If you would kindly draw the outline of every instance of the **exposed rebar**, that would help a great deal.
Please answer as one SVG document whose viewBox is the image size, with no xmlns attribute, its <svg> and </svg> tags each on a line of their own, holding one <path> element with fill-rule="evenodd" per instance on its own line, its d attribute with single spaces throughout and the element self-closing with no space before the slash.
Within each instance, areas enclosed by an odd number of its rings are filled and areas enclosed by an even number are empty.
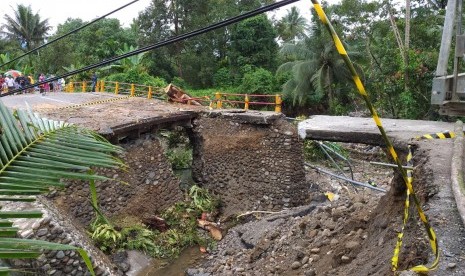
<svg viewBox="0 0 465 276">
<path fill-rule="evenodd" d="M 377 187 L 372 186 L 369 184 L 360 182 L 353 180 L 350 179 L 343 176 L 338 175 L 315 166 L 306 162 L 305 161 L 305 165 L 314 169 L 318 171 L 329 175 L 334 177 L 345 181 L 356 185 L 371 189 L 381 192 L 385 193 L 388 192 L 384 189 Z"/>
</svg>

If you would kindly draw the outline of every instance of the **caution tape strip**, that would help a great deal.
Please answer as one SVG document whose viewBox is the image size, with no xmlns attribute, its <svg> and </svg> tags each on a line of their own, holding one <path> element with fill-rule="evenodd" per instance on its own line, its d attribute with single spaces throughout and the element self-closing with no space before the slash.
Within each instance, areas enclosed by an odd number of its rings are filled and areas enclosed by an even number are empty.
<svg viewBox="0 0 465 276">
<path fill-rule="evenodd" d="M 433 229 L 429 224 L 425 214 L 421 211 L 421 207 L 419 211 L 420 218 L 428 230 L 428 235 L 430 242 L 431 247 L 435 256 L 435 260 L 429 268 L 423 265 L 419 265 L 411 268 L 409 270 L 417 272 L 426 272 L 433 269 L 438 267 L 439 259 L 438 242 Z M 398 233 L 398 237 L 396 245 L 393 256 L 391 260 L 392 270 L 396 271 L 398 267 L 398 257 L 401 249 L 404 230 L 407 222 L 409 214 L 410 198 L 410 191 L 411 190 L 407 189 L 405 202 L 403 222 L 401 232 Z M 408 147 L 409 151 L 407 158 L 407 165 L 413 168 L 413 152 L 410 144 Z M 406 171 L 408 180 L 411 186 L 413 182 L 413 170 L 407 169 Z"/>
<path fill-rule="evenodd" d="M 113 98 L 102 100 L 90 102 L 79 104 L 62 107 L 55 108 L 54 110 L 58 110 L 75 108 L 85 106 L 100 104 L 105 103 L 112 102 L 116 101 L 123 100 L 130 98 L 132 96 L 127 96 L 125 97 L 121 97 Z"/>
<path fill-rule="evenodd" d="M 444 139 L 453 138 L 457 135 L 453 132 L 450 131 L 446 132 L 438 133 L 426 134 L 422 135 L 415 138 L 417 140 L 421 140 L 428 139 L 426 140 L 440 139 Z"/>
<path fill-rule="evenodd" d="M 397 241 L 393 256 L 391 260 L 392 270 L 396 271 L 398 267 L 398 258 L 402 244 L 403 236 L 405 227 L 408 220 L 409 213 L 410 199 L 410 191 L 408 188 L 406 191 L 406 197 L 404 206 L 404 210 L 403 223 L 401 230 L 398 234 Z M 413 167 L 412 157 L 413 157 L 411 146 L 410 145 L 408 146 L 409 150 L 407 157 L 407 166 L 409 166 Z M 408 180 L 411 184 L 413 181 L 413 170 L 409 169 L 406 170 Z"/>
<path fill-rule="evenodd" d="M 362 82 L 342 43 L 321 6 L 317 0 L 312 0 L 313 5 L 320 19 L 330 33 L 339 54 L 340 54 L 351 73 L 354 82 L 360 95 L 361 95 L 364 100 L 367 107 L 370 111 L 373 118 L 381 134 L 390 154 L 394 160 L 400 172 L 410 194 L 414 200 L 416 207 L 430 240 L 431 248 L 435 256 L 435 259 L 432 265 L 428 267 L 422 265 L 414 267 L 408 270 L 419 272 L 426 272 L 437 268 L 439 260 L 439 256 L 438 245 L 435 233 L 429 224 L 427 219 L 421 207 L 420 202 L 413 189 L 412 183 L 408 179 L 407 173 L 405 169 L 403 169 L 402 164 L 391 142 L 386 133 L 379 117 L 371 102 L 368 97 L 368 95 Z"/>
</svg>

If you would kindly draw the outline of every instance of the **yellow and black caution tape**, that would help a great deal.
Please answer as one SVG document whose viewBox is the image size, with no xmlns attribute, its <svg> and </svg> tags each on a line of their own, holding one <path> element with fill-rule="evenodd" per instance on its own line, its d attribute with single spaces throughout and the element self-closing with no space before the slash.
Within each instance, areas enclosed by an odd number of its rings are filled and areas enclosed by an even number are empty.
<svg viewBox="0 0 465 276">
<path fill-rule="evenodd" d="M 436 258 L 432 265 L 429 268 L 423 265 L 416 266 L 408 270 L 419 272 L 426 272 L 437 267 L 439 260 L 438 242 L 434 231 L 429 224 L 425 214 L 421 209 L 417 207 L 418 211 L 421 219 L 427 229 L 427 231 L 430 242 L 431 247 Z M 410 196 L 411 194 L 409 189 L 407 189 L 405 202 L 403 222 L 402 228 L 400 233 L 398 233 L 398 237 L 396 245 L 393 256 L 391 260 L 392 267 L 393 271 L 396 271 L 398 267 L 398 258 L 402 244 L 402 240 L 405 227 L 408 219 L 410 200 Z M 411 146 L 408 146 L 409 152 L 407 158 L 407 166 L 413 167 L 413 161 L 412 163 L 413 154 Z M 410 168 L 406 170 L 407 175 L 407 179 L 411 187 L 413 180 L 413 172 Z"/>
<path fill-rule="evenodd" d="M 67 106 L 61 107 L 56 108 L 56 110 L 68 109 L 81 107 L 83 106 L 87 106 L 99 104 L 123 100 L 130 98 L 132 96 L 128 96 L 124 97 L 119 97 L 102 100 L 101 100 L 90 102 L 79 104 Z"/>
<path fill-rule="evenodd" d="M 449 131 L 445 132 L 439 133 L 426 134 L 422 135 L 415 138 L 417 140 L 422 140 L 426 139 L 430 140 L 437 139 L 444 139 L 453 138 L 457 135 L 453 132 Z"/>
<path fill-rule="evenodd" d="M 398 262 L 400 250 L 402 245 L 402 241 L 405 227 L 408 220 L 409 213 L 410 199 L 410 191 L 408 188 L 406 191 L 406 197 L 404 206 L 404 210 L 403 223 L 401 230 L 398 234 L 397 241 L 393 256 L 391 260 L 392 270 L 396 271 L 398 267 Z M 408 145 L 409 151 L 407 157 L 407 166 L 413 167 L 413 164 L 412 159 L 413 155 L 410 144 L 409 147 Z M 407 175 L 407 179 L 411 185 L 413 181 L 413 172 L 410 168 L 406 170 Z"/>
<path fill-rule="evenodd" d="M 437 268 L 439 261 L 439 255 L 438 244 L 434 230 L 430 226 L 426 217 L 421 207 L 420 202 L 413 189 L 412 183 L 410 182 L 405 169 L 403 169 L 401 161 L 400 161 L 396 152 L 383 127 L 380 119 L 369 98 L 364 86 L 343 45 L 321 6 L 317 0 L 312 0 L 313 5 L 320 19 L 330 33 L 332 37 L 338 52 L 351 72 L 353 80 L 359 93 L 364 100 L 367 107 L 370 111 L 373 118 L 380 132 L 387 147 L 401 174 L 408 191 L 414 200 L 416 207 L 430 240 L 431 248 L 435 256 L 435 259 L 432 265 L 428 267 L 421 265 L 411 268 L 408 270 L 419 272 L 426 272 Z M 391 269 L 395 270 L 398 268 L 394 267 Z"/>
</svg>

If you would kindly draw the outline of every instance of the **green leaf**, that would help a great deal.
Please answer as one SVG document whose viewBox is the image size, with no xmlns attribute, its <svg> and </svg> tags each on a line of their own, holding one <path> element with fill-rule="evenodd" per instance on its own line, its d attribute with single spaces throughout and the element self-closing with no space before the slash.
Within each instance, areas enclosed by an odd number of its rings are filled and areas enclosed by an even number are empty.
<svg viewBox="0 0 465 276">
<path fill-rule="evenodd" d="M 42 212 L 37 210 L 33 211 L 0 211 L 0 219 L 11 218 L 41 218 L 42 216 Z"/>
<path fill-rule="evenodd" d="M 0 237 L 15 237 L 19 229 L 16 227 L 0 227 Z"/>
<path fill-rule="evenodd" d="M 36 201 L 35 197 L 10 197 L 0 196 L 0 201 L 4 201 L 19 202 L 32 202 Z"/>
<path fill-rule="evenodd" d="M 4 189 L 0 189 L 0 194 L 3 195 L 38 195 L 43 193 L 43 190 L 20 190 Z"/>
<path fill-rule="evenodd" d="M 15 259 L 22 258 L 20 259 L 27 258 L 38 258 L 41 254 L 41 252 L 27 251 L 16 251 L 10 250 L 12 251 L 6 250 L 1 250 L 0 248 L 0 258 L 3 259 Z"/>
<path fill-rule="evenodd" d="M 90 166 L 101 167 L 124 167 L 123 162 L 112 155 L 122 152 L 122 148 L 111 144 L 94 132 L 65 123 L 42 118 L 29 109 L 25 111 L 19 110 L 13 113 L 0 102 L 0 201 L 34 201 L 36 197 L 27 195 L 37 195 L 48 191 L 50 186 L 65 186 L 61 179 L 76 179 L 93 181 L 110 179 L 106 177 L 88 173 Z M 0 238 L 0 258 L 27 258 L 37 256 L 37 250 L 77 250 L 87 265 L 90 272 L 94 275 L 93 269 L 89 258 L 84 250 L 70 246 L 38 241 L 8 238 Z M 39 218 L 43 216 L 40 211 L 2 211 L 0 215 L 0 219 L 17 218 Z M 17 229 L 12 227 L 12 223 L 6 220 L 0 220 L 0 236 L 15 234 Z M 0 271 L 0 275 L 12 270 L 6 268 Z M 91 196 L 96 199 L 96 193 Z"/>
<path fill-rule="evenodd" d="M 13 223 L 13 222 L 6 220 L 0 220 L 0 227 L 12 227 Z"/>
</svg>

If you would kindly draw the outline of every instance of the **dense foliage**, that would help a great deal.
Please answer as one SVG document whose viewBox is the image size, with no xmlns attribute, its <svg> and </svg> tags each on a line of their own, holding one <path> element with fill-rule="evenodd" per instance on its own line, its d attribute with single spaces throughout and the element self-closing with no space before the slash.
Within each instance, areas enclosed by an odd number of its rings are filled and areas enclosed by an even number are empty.
<svg viewBox="0 0 465 276">
<path fill-rule="evenodd" d="M 173 82 L 185 89 L 219 89 L 233 92 L 250 93 L 284 93 L 285 109 L 293 115 L 315 113 L 345 114 L 351 111 L 363 111 L 363 105 L 356 95 L 352 81 L 328 34 L 315 15 L 305 19 L 297 8 L 291 8 L 283 17 L 275 18 L 269 14 L 256 16 L 233 25 L 117 62 L 98 69 L 99 77 L 115 80 L 153 82 L 149 77 L 158 77 L 157 81 Z M 437 60 L 444 16 L 446 1 L 411 0 L 410 18 L 405 18 L 405 2 L 355 0 L 342 0 L 339 4 L 329 5 L 323 2 L 324 8 L 348 50 L 351 58 L 357 65 L 372 99 L 383 116 L 406 118 L 425 118 L 435 115 L 429 104 L 431 85 Z M 16 69 L 34 73 L 45 73 L 58 74 L 78 68 L 198 29 L 272 2 L 274 0 L 239 0 L 229 1 L 219 0 L 177 1 L 153 0 L 147 8 L 140 13 L 130 28 L 123 28 L 117 19 L 105 19 L 12 65 Z M 51 34 L 49 24 L 28 7 L 17 5 L 15 14 L 8 14 L 4 17 L 18 25 L 36 26 L 34 34 L 24 33 L 5 25 L 0 36 L 0 59 L 4 62 L 43 42 L 45 38 L 52 39 L 85 24 L 81 19 L 70 18 L 58 26 L 55 33 Z M 91 71 L 74 77 L 76 79 L 90 79 Z M 410 36 L 405 37 L 406 29 L 410 25 Z M 394 29 L 398 31 L 400 39 L 396 39 Z"/>
<path fill-rule="evenodd" d="M 127 217 L 122 220 L 111 222 L 103 217 L 99 216 L 92 222 L 90 229 L 92 239 L 96 242 L 100 249 L 108 253 L 113 253 L 121 249 L 132 249 L 144 251 L 145 253 L 157 258 L 173 258 L 178 256 L 183 249 L 189 246 L 198 245 L 210 249 L 215 246 L 215 241 L 204 232 L 198 229 L 198 220 L 204 212 L 210 213 L 215 212 L 218 207 L 219 201 L 211 196 L 208 191 L 199 187 L 194 185 L 189 190 L 187 196 L 187 200 L 177 203 L 164 211 L 160 217 L 153 217 L 153 222 L 158 222 L 151 227 L 134 218 Z"/>
</svg>

